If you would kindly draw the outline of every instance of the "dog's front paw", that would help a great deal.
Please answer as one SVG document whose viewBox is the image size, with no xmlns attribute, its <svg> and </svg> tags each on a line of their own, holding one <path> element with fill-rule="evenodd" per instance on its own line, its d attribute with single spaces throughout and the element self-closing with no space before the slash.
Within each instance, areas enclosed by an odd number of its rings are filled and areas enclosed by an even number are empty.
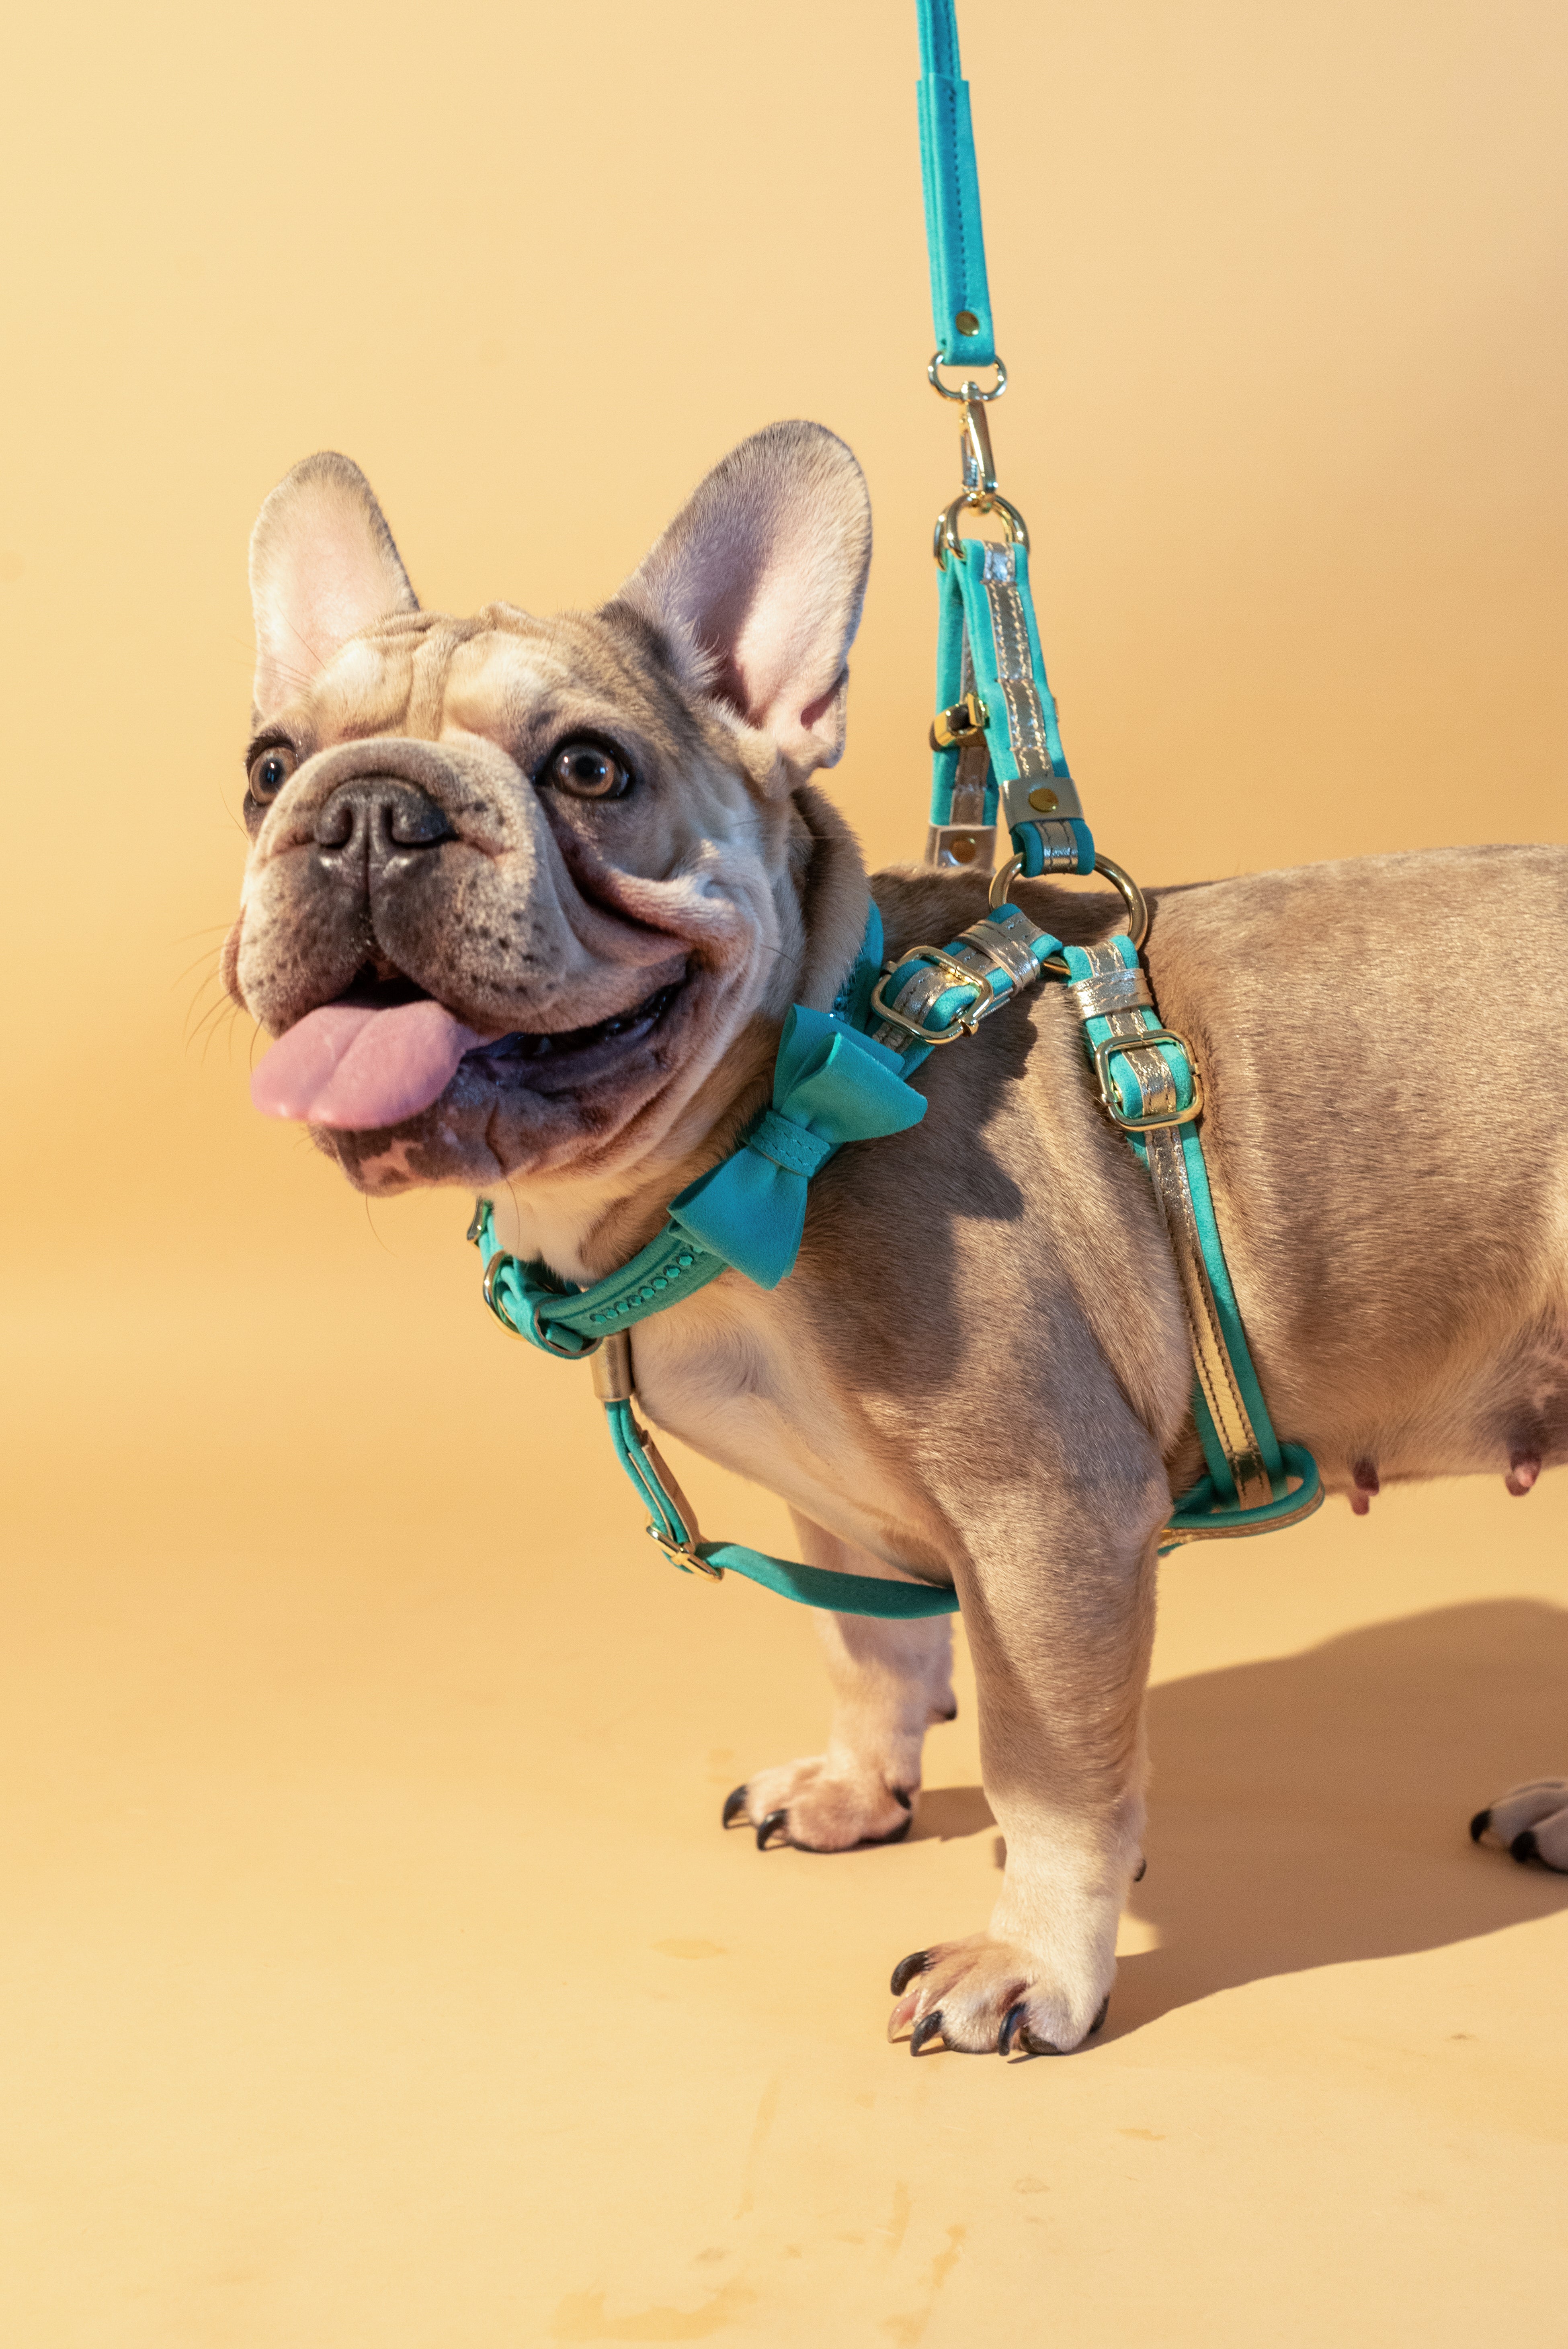
<svg viewBox="0 0 1568 2349">
<path fill-rule="evenodd" d="M 1557 1778 L 1531 1782 L 1515 1788 L 1476 1815 L 1470 1823 L 1471 1839 L 1506 1848 L 1517 1861 L 1537 1860 L 1556 1871 L 1568 1873 L 1568 1779 Z"/>
<path fill-rule="evenodd" d="M 898 2000 L 888 2023 L 890 2040 L 908 2031 L 912 2055 L 935 2039 L 951 2050 L 1014 2055 L 1066 2054 L 1073 2051 L 1102 2026 L 1109 2004 L 1109 1980 L 1068 1986 L 1046 1961 L 1019 1946 L 984 1933 L 912 1953 L 895 1968 L 890 1987 Z"/>
<path fill-rule="evenodd" d="M 876 1771 L 831 1764 L 825 1757 L 811 1757 L 762 1771 L 730 1794 L 723 1807 L 722 1825 L 748 1824 L 755 1828 L 758 1848 L 786 1845 L 818 1852 L 841 1851 L 861 1844 L 896 1842 L 909 1833 L 917 1787 L 890 1786 Z"/>
</svg>

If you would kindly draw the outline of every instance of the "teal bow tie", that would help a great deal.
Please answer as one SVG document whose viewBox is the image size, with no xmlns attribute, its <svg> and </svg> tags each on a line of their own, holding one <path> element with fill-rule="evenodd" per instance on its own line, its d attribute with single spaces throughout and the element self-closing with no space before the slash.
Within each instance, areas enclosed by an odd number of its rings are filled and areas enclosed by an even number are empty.
<svg viewBox="0 0 1568 2349">
<path fill-rule="evenodd" d="M 733 1155 L 693 1184 L 670 1205 L 671 1223 L 764 1289 L 776 1288 L 795 1264 L 802 1236 L 810 1179 L 843 1143 L 889 1135 L 911 1127 L 923 1116 L 927 1102 L 906 1083 L 899 1054 L 820 1012 L 796 1005 L 786 1019 L 776 1064 L 772 1103 Z"/>
</svg>

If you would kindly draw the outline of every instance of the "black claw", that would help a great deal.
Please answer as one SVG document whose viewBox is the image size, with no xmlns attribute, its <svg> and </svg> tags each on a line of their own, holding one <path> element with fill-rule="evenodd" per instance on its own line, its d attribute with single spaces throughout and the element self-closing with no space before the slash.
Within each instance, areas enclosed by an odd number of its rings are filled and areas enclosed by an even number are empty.
<svg viewBox="0 0 1568 2349">
<path fill-rule="evenodd" d="M 1141 1883 L 1147 1873 L 1148 1866 L 1147 1856 L 1142 1856 L 1140 1859 L 1137 1869 L 1132 1878 L 1134 1884 Z"/>
<path fill-rule="evenodd" d="M 894 1798 L 907 1813 L 913 1810 L 913 1796 L 909 1791 L 898 1786 L 892 1786 L 889 1790 Z"/>
<path fill-rule="evenodd" d="M 908 1955 L 898 1963 L 892 1975 L 890 1987 L 892 1996 L 901 1996 L 912 1980 L 925 1971 L 932 1953 L 923 1948 Z"/>
<path fill-rule="evenodd" d="M 1088 2036 L 1092 2036 L 1103 2027 L 1109 2012 L 1109 1993 L 1108 1992 L 1089 2027 Z"/>
<path fill-rule="evenodd" d="M 759 1851 L 768 1848 L 770 1837 L 776 1829 L 788 1827 L 788 1810 L 777 1809 L 766 1815 L 758 1826 L 756 1834 L 756 1845 Z"/>
<path fill-rule="evenodd" d="M 748 1788 L 744 1784 L 733 1790 L 726 1798 L 721 1816 L 721 1824 L 726 1830 L 738 1818 L 743 1817 L 746 1810 Z"/>
<path fill-rule="evenodd" d="M 1014 2037 L 1026 2013 L 1026 2002 L 1020 2002 L 1011 2006 L 1004 2016 L 998 2033 L 996 2053 L 1005 2058 L 1010 2054 Z"/>
<path fill-rule="evenodd" d="M 939 2008 L 930 2012 L 915 2024 L 909 2044 L 912 2056 L 918 2055 L 928 2042 L 941 2033 L 943 2020 L 942 2012 Z"/>
<path fill-rule="evenodd" d="M 1470 1833 L 1472 1842 L 1479 1843 L 1490 1826 L 1491 1818 L 1491 1807 L 1488 1806 L 1477 1812 L 1470 1822 Z"/>
<path fill-rule="evenodd" d="M 1524 1864 L 1540 1857 L 1534 1829 L 1527 1827 L 1514 1837 L 1510 1846 L 1511 1855 L 1517 1863 Z"/>
</svg>

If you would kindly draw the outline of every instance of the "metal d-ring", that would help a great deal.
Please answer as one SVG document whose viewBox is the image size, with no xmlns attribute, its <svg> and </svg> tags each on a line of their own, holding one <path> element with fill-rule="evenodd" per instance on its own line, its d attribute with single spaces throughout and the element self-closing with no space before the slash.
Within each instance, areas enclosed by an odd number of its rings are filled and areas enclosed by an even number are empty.
<svg viewBox="0 0 1568 2349">
<path fill-rule="evenodd" d="M 961 554 L 963 543 L 957 532 L 957 517 L 965 509 L 983 514 L 995 512 L 1002 519 L 1009 544 L 1021 543 L 1026 554 L 1030 543 L 1026 525 L 1019 511 L 1001 493 L 994 491 L 976 493 L 965 492 L 938 516 L 934 533 L 934 553 L 939 568 L 944 568 L 948 550 Z"/>
<path fill-rule="evenodd" d="M 1097 852 L 1093 870 L 1110 881 L 1122 898 L 1128 914 L 1128 934 L 1136 951 L 1141 949 L 1150 926 L 1150 911 L 1144 893 L 1129 874 L 1109 858 Z M 989 907 L 993 913 L 1004 909 L 1010 902 L 1009 890 L 1022 865 L 1022 857 L 1014 854 L 993 876 L 989 890 Z M 1054 970 L 1067 967 L 1052 957 L 1045 967 Z"/>
<path fill-rule="evenodd" d="M 947 365 L 956 366 L 963 363 L 945 359 L 938 349 L 928 365 L 928 378 L 934 389 L 945 399 L 962 404 L 970 400 L 987 403 L 1000 397 L 1006 388 L 1007 376 L 1006 367 L 999 357 L 994 361 L 998 379 L 992 389 L 983 391 L 971 380 L 957 391 L 950 390 L 939 378 L 938 368 Z"/>
</svg>

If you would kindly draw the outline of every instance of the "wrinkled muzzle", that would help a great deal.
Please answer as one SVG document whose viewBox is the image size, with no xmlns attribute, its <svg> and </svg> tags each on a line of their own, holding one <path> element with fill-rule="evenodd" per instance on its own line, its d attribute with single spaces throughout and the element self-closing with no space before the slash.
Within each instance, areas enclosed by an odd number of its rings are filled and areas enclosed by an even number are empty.
<svg viewBox="0 0 1568 2349">
<path fill-rule="evenodd" d="M 602 1139 L 667 1078 L 695 958 L 717 941 L 691 939 L 655 917 L 679 917 L 679 889 L 660 907 L 658 885 L 600 866 L 577 841 L 569 859 L 528 779 L 493 745 L 433 745 L 391 736 L 343 745 L 304 764 L 270 813 L 258 839 L 232 963 L 244 1003 L 279 1040 L 258 1068 L 253 1096 L 265 1112 L 311 1123 L 353 1174 L 377 1189 L 415 1182 L 489 1179 L 577 1141 Z"/>
</svg>

